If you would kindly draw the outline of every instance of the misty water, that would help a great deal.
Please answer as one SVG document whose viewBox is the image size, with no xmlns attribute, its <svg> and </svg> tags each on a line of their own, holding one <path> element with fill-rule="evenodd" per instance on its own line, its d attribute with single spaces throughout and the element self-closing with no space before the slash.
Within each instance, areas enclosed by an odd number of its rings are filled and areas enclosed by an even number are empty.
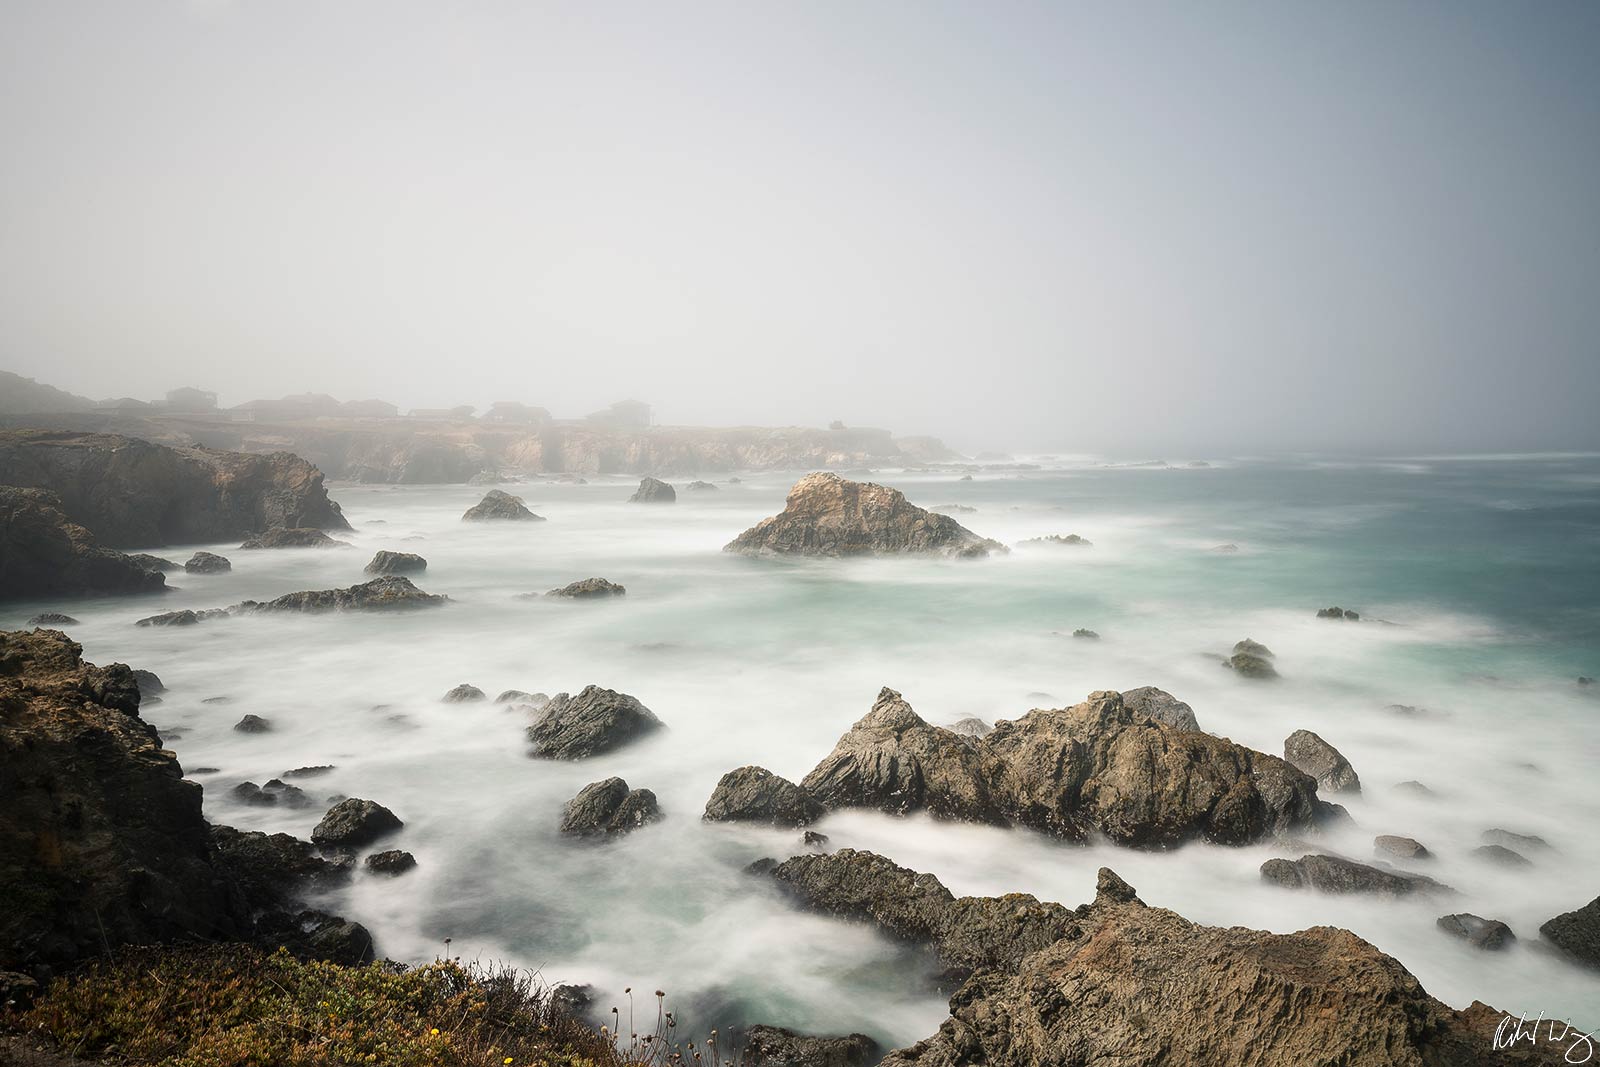
<svg viewBox="0 0 1600 1067">
<path fill-rule="evenodd" d="M 510 484 L 547 523 L 461 523 L 483 487 L 332 486 L 354 528 L 355 549 L 256 551 L 209 544 L 234 562 L 228 575 L 170 575 L 180 590 L 163 598 L 10 605 L 7 626 L 43 609 L 69 610 L 88 659 L 154 669 L 171 690 L 145 710 L 205 792 L 207 817 L 243 828 L 308 835 L 330 794 L 367 797 L 393 808 L 406 827 L 383 845 L 413 851 L 420 867 L 396 880 L 358 873 L 320 905 L 368 925 L 387 956 L 417 962 L 444 953 L 515 961 L 553 980 L 593 983 L 598 1011 L 628 1004 L 621 990 L 664 990 L 693 1028 L 761 1021 L 812 1031 L 866 1031 L 893 1045 L 930 1035 L 947 1013 L 930 961 L 862 926 L 804 914 L 743 868 L 754 859 L 802 852 L 799 832 L 701 823 L 700 812 L 721 773 L 752 762 L 798 781 L 889 685 L 934 724 L 1073 704 L 1093 690 L 1158 685 L 1193 705 L 1202 728 L 1274 754 L 1295 728 L 1314 729 L 1348 756 L 1364 783 L 1361 796 L 1340 796 L 1356 823 L 1324 847 L 1366 861 L 1376 833 L 1415 836 L 1437 857 L 1411 866 L 1463 891 L 1457 900 L 1344 898 L 1263 886 L 1257 868 L 1278 848 L 1190 846 L 1166 854 L 1066 844 L 1026 832 L 846 812 L 822 821 L 832 845 L 868 848 L 940 877 L 956 894 L 1024 891 L 1072 905 L 1090 899 L 1098 867 L 1114 867 L 1147 900 L 1199 922 L 1289 931 L 1323 923 L 1351 928 L 1403 962 L 1433 994 L 1458 1008 L 1473 1000 L 1600 1027 L 1600 981 L 1535 946 L 1539 923 L 1600 893 L 1600 687 L 1576 684 L 1600 668 L 1600 457 L 1550 456 L 1356 462 L 1242 460 L 1168 469 L 1054 459 L 1031 471 L 873 472 L 926 507 L 960 503 L 964 525 L 1011 545 L 1037 535 L 1079 533 L 1092 547 L 1025 545 L 990 561 L 742 559 L 719 551 L 739 531 L 779 509 L 794 473 L 751 475 L 661 507 L 626 504 L 632 480 Z M 638 696 L 669 728 L 617 753 L 572 763 L 529 758 L 523 710 L 439 700 L 463 681 L 486 690 L 574 691 L 591 682 Z M 430 565 L 417 584 L 453 600 L 445 609 L 399 615 L 260 616 L 176 629 L 134 628 L 140 615 L 353 584 L 377 548 L 421 552 Z M 574 841 L 557 834 L 564 803 L 585 784 L 614 774 L 658 794 L 666 818 L 618 841 Z M 304 810 L 242 806 L 230 788 L 316 763 L 337 769 L 301 783 L 319 802 Z M 1482 953 L 1439 932 L 1434 919 L 1455 910 L 1506 920 L 1522 940 L 1506 953 Z M 1490 826 L 1546 838 L 1531 870 L 1504 870 L 1469 855 Z M 1219 667 L 1218 658 L 1247 636 L 1273 648 L 1281 680 L 1253 683 Z M 518 598 L 592 575 L 626 584 L 627 597 L 602 603 Z M 1315 609 L 1336 604 L 1361 610 L 1359 624 L 1316 619 Z M 270 719 L 273 731 L 251 736 L 231 729 L 246 712 Z M 1420 779 L 1430 797 L 1395 790 Z"/>
</svg>

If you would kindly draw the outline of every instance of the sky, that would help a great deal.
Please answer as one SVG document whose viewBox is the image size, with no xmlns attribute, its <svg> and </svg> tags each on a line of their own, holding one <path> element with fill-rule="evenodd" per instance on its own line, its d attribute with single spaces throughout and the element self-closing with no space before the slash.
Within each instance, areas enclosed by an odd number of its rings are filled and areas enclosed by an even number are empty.
<svg viewBox="0 0 1600 1067">
<path fill-rule="evenodd" d="M 155 397 L 180 384 L 218 390 L 224 404 L 309 390 L 428 407 L 516 399 L 575 416 L 635 396 L 670 424 L 858 424 L 940 435 L 961 447 L 1122 452 L 1600 449 L 1600 4 L 1437 2 L 792 2 L 422 3 L 409 0 L 0 0 L 0 366 L 91 397 Z"/>
</svg>

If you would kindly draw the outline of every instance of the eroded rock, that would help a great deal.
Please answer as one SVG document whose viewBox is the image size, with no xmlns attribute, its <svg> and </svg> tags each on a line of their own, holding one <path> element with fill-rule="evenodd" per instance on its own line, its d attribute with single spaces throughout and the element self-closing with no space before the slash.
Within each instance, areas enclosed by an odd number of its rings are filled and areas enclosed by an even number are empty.
<svg viewBox="0 0 1600 1067">
<path fill-rule="evenodd" d="M 825 812 L 823 805 L 806 790 L 792 782 L 758 766 L 747 766 L 728 772 L 722 776 L 706 806 L 703 818 L 709 821 L 734 821 L 755 822 L 788 828 L 803 827 L 819 819 Z"/>
<path fill-rule="evenodd" d="M 630 789 L 626 781 L 617 776 L 586 785 L 566 806 L 560 828 L 562 833 L 572 835 L 605 835 L 626 833 L 656 820 L 661 816 L 654 792 L 647 789 Z"/>
<path fill-rule="evenodd" d="M 1284 742 L 1284 758 L 1299 769 L 1316 778 L 1320 791 L 1360 794 L 1360 778 L 1348 761 L 1336 748 L 1312 731 L 1301 729 L 1293 732 Z"/>
</svg>

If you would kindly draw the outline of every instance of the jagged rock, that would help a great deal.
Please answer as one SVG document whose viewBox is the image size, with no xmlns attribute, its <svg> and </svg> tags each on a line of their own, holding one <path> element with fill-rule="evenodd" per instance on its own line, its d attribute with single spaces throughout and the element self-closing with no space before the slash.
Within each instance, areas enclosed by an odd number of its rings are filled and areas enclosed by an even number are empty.
<svg viewBox="0 0 1600 1067">
<path fill-rule="evenodd" d="M 45 488 L 58 496 L 67 515 L 107 546 L 212 543 L 238 538 L 272 527 L 350 529 L 336 504 L 328 499 L 321 472 L 306 460 L 287 452 L 251 454 L 198 447 L 173 448 L 130 437 L 69 431 L 0 430 L 0 485 Z"/>
<path fill-rule="evenodd" d="M 379 550 L 364 569 L 364 573 L 372 575 L 381 575 L 419 573 L 427 569 L 427 560 L 418 554 L 385 550 Z"/>
<path fill-rule="evenodd" d="M 1089 629 L 1080 628 L 1073 631 L 1072 637 L 1082 639 L 1099 639 L 1100 635 L 1096 632 Z"/>
<path fill-rule="evenodd" d="M 881 1058 L 882 1048 L 872 1038 L 859 1033 L 838 1037 L 808 1036 L 785 1028 L 763 1025 L 752 1025 L 744 1031 L 745 1044 L 742 1058 L 738 1061 L 741 1067 L 871 1067 Z"/>
<path fill-rule="evenodd" d="M 217 854 L 217 864 L 241 889 L 248 900 L 260 906 L 286 904 L 300 888 L 318 888 L 339 883 L 348 878 L 350 866 L 319 857 L 313 844 L 283 833 L 269 834 L 216 825 L 209 828 Z"/>
<path fill-rule="evenodd" d="M 100 546 L 91 531 L 69 519 L 56 495 L 43 490 L 0 485 L 0 600 L 29 597 L 156 592 L 166 590 L 165 576 L 142 566 L 125 554 Z"/>
<path fill-rule="evenodd" d="M 487 699 L 483 690 L 469 684 L 463 683 L 450 690 L 441 698 L 443 702 L 450 703 L 472 702 L 481 701 Z"/>
<path fill-rule="evenodd" d="M 231 562 L 225 557 L 205 551 L 197 551 L 182 567 L 187 573 L 206 574 L 213 574 L 231 571 Z"/>
<path fill-rule="evenodd" d="M 925 723 L 894 690 L 884 689 L 872 709 L 801 783 L 828 808 L 871 807 L 896 815 L 924 809 L 936 817 L 1028 827 L 1077 841 L 1097 832 L 1124 846 L 1163 848 L 1197 838 L 1233 845 L 1314 827 L 1338 811 L 1317 799 L 1314 780 L 1282 760 L 1204 733 L 1178 730 L 1135 714 L 1115 692 L 1100 692 L 1070 709 L 1035 709 L 1019 719 L 999 722 L 988 736 L 978 741 Z"/>
<path fill-rule="evenodd" d="M 213 869 L 210 831 L 201 814 L 201 786 L 185 780 L 175 756 L 163 748 L 155 728 L 139 717 L 140 690 L 133 671 L 121 663 L 100 667 L 83 662 L 81 646 L 57 631 L 0 632 L 0 848 L 0 971 L 66 965 L 126 943 L 142 944 L 178 937 L 231 938 L 248 930 L 248 915 L 242 903 Z"/>
<path fill-rule="evenodd" d="M 1499 828 L 1492 828 L 1483 832 L 1480 839 L 1487 844 L 1494 844 L 1523 851 L 1548 851 L 1551 847 L 1542 837 L 1517 833 Z"/>
<path fill-rule="evenodd" d="M 1266 861 L 1260 868 L 1262 880 L 1290 889 L 1314 888 L 1324 892 L 1340 894 L 1359 893 L 1389 896 L 1428 895 L 1453 895 L 1455 890 L 1425 876 L 1373 867 L 1336 856 L 1313 854 L 1294 861 L 1277 858 Z"/>
<path fill-rule="evenodd" d="M 1540 931 L 1543 938 L 1560 949 L 1573 959 L 1589 967 L 1600 969 L 1600 896 L 1578 909 L 1557 916 L 1541 924 Z"/>
<path fill-rule="evenodd" d="M 589 684 L 576 697 L 561 692 L 545 706 L 539 718 L 527 731 L 534 755 L 547 758 L 578 759 L 613 750 L 660 728 L 662 722 L 635 697 Z"/>
<path fill-rule="evenodd" d="M 758 822 L 786 828 L 803 827 L 819 819 L 825 812 L 821 803 L 799 786 L 759 766 L 747 766 L 728 772 L 722 776 L 706 806 L 703 817 L 707 821 L 739 821 Z"/>
<path fill-rule="evenodd" d="M 298 779 L 322 776 L 334 770 L 335 765 L 313 765 L 304 766 L 285 771 L 280 777 L 287 779 Z"/>
<path fill-rule="evenodd" d="M 1339 751 L 1314 732 L 1301 729 L 1293 732 L 1284 742 L 1284 758 L 1296 767 L 1317 779 L 1319 789 L 1328 792 L 1360 793 L 1360 777 Z"/>
<path fill-rule="evenodd" d="M 361 847 L 402 827 L 404 823 L 387 808 L 374 802 L 357 798 L 348 798 L 334 805 L 312 831 L 311 840 L 316 844 L 327 847 Z"/>
<path fill-rule="evenodd" d="M 260 786 L 253 782 L 248 781 L 237 784 L 229 794 L 240 803 L 256 806 L 275 805 L 278 797 L 263 792 Z"/>
<path fill-rule="evenodd" d="M 374 873 L 395 876 L 415 868 L 417 864 L 415 857 L 407 851 L 395 849 L 369 854 L 364 862 L 368 870 Z"/>
<path fill-rule="evenodd" d="M 527 508 L 523 499 L 500 490 L 495 489 L 489 491 L 478 504 L 468 509 L 462 516 L 463 521 L 485 521 L 494 520 L 517 521 L 545 521 L 543 517 L 535 514 Z"/>
<path fill-rule="evenodd" d="M 161 557 L 146 553 L 129 553 L 128 558 L 146 570 L 164 572 L 169 572 L 182 569 L 181 565 L 171 560 Z"/>
<path fill-rule="evenodd" d="M 1351 621 L 1359 621 L 1360 615 L 1356 612 L 1335 606 L 1318 610 L 1316 614 L 1318 618 Z"/>
<path fill-rule="evenodd" d="M 1485 844 L 1472 849 L 1470 854 L 1475 858 L 1498 866 L 1510 868 L 1523 868 L 1532 866 L 1531 861 L 1521 854 L 1500 844 Z"/>
<path fill-rule="evenodd" d="M 1412 838 L 1392 835 L 1380 835 L 1374 838 L 1375 853 L 1391 855 L 1399 858 L 1412 860 L 1431 859 L 1433 855 L 1425 847 Z"/>
<path fill-rule="evenodd" d="M 686 490 L 698 492 L 703 491 L 717 491 L 718 487 L 713 483 L 701 480 L 693 480 L 686 486 Z"/>
<path fill-rule="evenodd" d="M 236 731 L 246 733 L 263 733 L 271 731 L 273 727 L 270 721 L 262 717 L 252 714 L 247 714 L 232 728 Z"/>
<path fill-rule="evenodd" d="M 305 527 L 297 528 L 273 527 L 244 541 L 239 547 L 247 550 L 297 548 L 321 548 L 352 547 L 350 543 L 330 537 L 320 529 Z"/>
<path fill-rule="evenodd" d="M 1085 547 L 1092 547 L 1092 542 L 1076 534 L 1067 535 L 1049 535 L 1025 539 L 1021 544 L 1034 544 Z"/>
<path fill-rule="evenodd" d="M 1456 913 L 1440 917 L 1436 923 L 1438 928 L 1451 936 L 1460 938 L 1481 949 L 1496 951 L 1509 947 L 1516 939 L 1509 925 L 1497 920 L 1489 920 L 1470 913 Z"/>
<path fill-rule="evenodd" d="M 802 837 L 802 843 L 807 847 L 817 848 L 825 850 L 830 840 L 829 836 L 816 831 L 806 830 Z"/>
<path fill-rule="evenodd" d="M 1134 715 L 1184 731 L 1199 731 L 1200 727 L 1191 706 L 1163 690 L 1152 686 L 1144 686 L 1122 692 L 1123 703 Z"/>
<path fill-rule="evenodd" d="M 981 739 L 991 733 L 993 728 L 987 723 L 976 717 L 968 716 L 953 722 L 948 728 L 951 732 L 963 736 Z"/>
<path fill-rule="evenodd" d="M 544 596 L 551 597 L 562 597 L 578 599 L 604 598 L 625 595 L 626 591 L 624 586 L 599 577 L 594 577 L 572 582 L 563 587 L 549 590 Z"/>
<path fill-rule="evenodd" d="M 44 612 L 33 616 L 28 619 L 26 625 L 33 627 L 55 627 L 78 624 L 79 620 L 69 615 L 56 612 Z"/>
<path fill-rule="evenodd" d="M 725 546 L 725 551 L 754 555 L 843 556 L 906 553 L 931 554 L 956 557 L 980 557 L 1008 551 L 1004 546 L 974 534 L 953 519 L 912 505 L 899 491 L 871 483 L 853 482 L 831 473 L 813 473 L 801 479 L 790 489 L 784 511 L 757 524 Z"/>
<path fill-rule="evenodd" d="M 625 833 L 659 819 L 660 813 L 655 794 L 649 789 L 631 790 L 621 777 L 612 777 L 586 786 L 566 805 L 560 829 L 562 833 L 573 835 L 592 835 Z"/>
<path fill-rule="evenodd" d="M 653 477 L 645 477 L 641 481 L 637 490 L 629 497 L 629 502 L 662 504 L 676 502 L 676 491 L 672 485 Z"/>
</svg>

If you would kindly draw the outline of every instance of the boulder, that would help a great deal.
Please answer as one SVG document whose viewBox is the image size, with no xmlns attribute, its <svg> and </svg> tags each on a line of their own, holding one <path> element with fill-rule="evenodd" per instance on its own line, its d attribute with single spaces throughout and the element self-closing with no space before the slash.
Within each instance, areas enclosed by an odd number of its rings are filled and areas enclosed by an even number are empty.
<svg viewBox="0 0 1600 1067">
<path fill-rule="evenodd" d="M 673 503 L 676 499 L 676 492 L 672 485 L 653 477 L 645 477 L 641 481 L 637 490 L 629 497 L 629 502 L 661 504 Z"/>
<path fill-rule="evenodd" d="M 252 714 L 246 714 L 233 728 L 236 732 L 256 734 L 270 732 L 273 728 L 271 721 L 262 717 Z"/>
<path fill-rule="evenodd" d="M 1163 690 L 1151 685 L 1123 691 L 1122 698 L 1125 705 L 1135 716 L 1163 724 L 1183 731 L 1199 731 L 1200 727 L 1191 706 Z"/>
<path fill-rule="evenodd" d="M 1434 895 L 1455 895 L 1455 890 L 1425 876 L 1374 867 L 1331 855 L 1311 854 L 1294 861 L 1277 858 L 1266 861 L 1260 868 L 1261 880 L 1290 889 L 1313 888 L 1327 893 L 1342 894 L 1356 893 L 1387 896 Z"/>
<path fill-rule="evenodd" d="M 379 550 L 364 569 L 364 573 L 371 575 L 384 575 L 418 573 L 426 570 L 427 562 L 425 558 L 415 553 L 399 552 L 387 550 Z"/>
<path fill-rule="evenodd" d="M 200 574 L 213 574 L 231 571 L 231 563 L 226 557 L 205 551 L 197 551 L 182 567 L 187 573 Z"/>
<path fill-rule="evenodd" d="M 974 534 L 953 519 L 913 505 L 899 491 L 871 483 L 853 482 L 831 473 L 813 473 L 803 478 L 790 489 L 784 511 L 757 524 L 724 547 L 726 551 L 758 556 L 771 555 L 845 556 L 910 553 L 958 557 L 980 557 L 1007 551 L 1004 546 Z"/>
<path fill-rule="evenodd" d="M 331 807 L 311 833 L 311 841 L 324 847 L 355 848 L 369 844 L 381 837 L 402 827 L 404 823 L 387 808 L 369 800 L 348 797 Z"/>
<path fill-rule="evenodd" d="M 415 868 L 417 864 L 415 857 L 405 850 L 392 849 L 371 854 L 366 857 L 364 862 L 367 869 L 376 874 L 395 876 Z"/>
<path fill-rule="evenodd" d="M 624 586 L 599 577 L 593 577 L 572 582 L 563 587 L 549 590 L 544 596 L 551 597 L 562 597 L 576 599 L 587 599 L 606 598 L 625 595 L 626 591 Z"/>
<path fill-rule="evenodd" d="M 745 1030 L 743 1055 L 737 1062 L 743 1067 L 873 1067 L 881 1057 L 884 1050 L 872 1038 L 860 1033 L 839 1037 L 808 1036 L 784 1028 L 755 1024 Z"/>
<path fill-rule="evenodd" d="M 352 547 L 350 543 L 330 537 L 320 529 L 305 527 L 294 528 L 274 527 L 250 537 L 238 547 L 245 550 L 296 548 L 321 548 Z"/>
<path fill-rule="evenodd" d="M 1291 764 L 1317 779 L 1319 789 L 1328 792 L 1360 794 L 1360 783 L 1358 775 L 1339 751 L 1314 732 L 1302 729 L 1293 732 L 1284 742 L 1284 758 Z"/>
<path fill-rule="evenodd" d="M 1578 909 L 1556 916 L 1541 925 L 1540 932 L 1544 939 L 1564 952 L 1573 960 L 1588 967 L 1600 969 L 1600 896 Z"/>
<path fill-rule="evenodd" d="M 1464 940 L 1478 948 L 1493 951 L 1508 948 L 1516 939 L 1509 925 L 1497 920 L 1489 920 L 1470 913 L 1456 913 L 1439 917 L 1435 923 L 1439 929 L 1450 935 Z"/>
<path fill-rule="evenodd" d="M 1241 676 L 1254 679 L 1270 679 L 1278 677 L 1278 673 L 1271 661 L 1274 657 L 1272 652 L 1263 645 L 1250 639 L 1245 639 L 1235 644 L 1231 656 L 1223 663 Z"/>
<path fill-rule="evenodd" d="M 1360 616 L 1357 612 L 1336 606 L 1317 610 L 1317 618 L 1336 620 L 1351 621 L 1359 621 Z"/>
<path fill-rule="evenodd" d="M 372 935 L 362 924 L 317 910 L 303 910 L 297 913 L 272 912 L 257 921 L 256 936 L 259 943 L 276 947 L 281 946 L 297 957 L 324 960 L 346 967 L 362 967 L 376 959 Z"/>
<path fill-rule="evenodd" d="M 240 888 L 247 899 L 258 904 L 286 904 L 303 888 L 322 888 L 339 884 L 348 879 L 350 872 L 348 864 L 328 860 L 318 855 L 314 845 L 287 834 L 241 831 L 227 826 L 210 826 L 211 839 L 217 853 L 217 864 Z"/>
<path fill-rule="evenodd" d="M 560 830 L 563 834 L 588 836 L 626 833 L 659 819 L 660 813 L 655 794 L 647 789 L 631 790 L 621 777 L 612 777 L 586 786 L 566 805 Z"/>
<path fill-rule="evenodd" d="M 1404 859 L 1416 860 L 1431 859 L 1433 855 L 1422 844 L 1408 837 L 1389 835 L 1380 835 L 1374 838 L 1375 854 L 1388 855 Z"/>
<path fill-rule="evenodd" d="M 1521 854 L 1500 844 L 1485 844 L 1472 849 L 1470 853 L 1475 859 L 1501 867 L 1512 868 L 1524 868 L 1532 866 L 1531 861 Z"/>
<path fill-rule="evenodd" d="M 788 828 L 804 827 L 824 815 L 823 805 L 803 788 L 758 766 L 747 766 L 728 772 L 722 776 L 706 806 L 703 817 L 706 821 L 736 821 L 755 822 Z"/>
<path fill-rule="evenodd" d="M 182 569 L 181 565 L 169 559 L 145 553 L 129 553 L 128 558 L 146 570 L 164 572 L 169 572 Z"/>
<path fill-rule="evenodd" d="M 141 669 L 135 669 L 131 672 L 142 696 L 149 703 L 149 699 L 167 691 L 167 688 L 158 676 L 153 672 Z"/>
<path fill-rule="evenodd" d="M 165 576 L 142 566 L 125 554 L 102 546 L 88 529 L 70 520 L 56 495 L 43 490 L 0 485 L 0 599 L 157 592 L 166 590 Z"/>
<path fill-rule="evenodd" d="M 1315 781 L 1283 760 L 1208 734 L 1177 729 L 1133 713 L 1116 692 L 1100 692 L 1070 709 L 1035 709 L 1019 719 L 999 722 L 988 736 L 977 740 L 925 723 L 895 691 L 884 688 L 871 712 L 842 737 L 833 752 L 800 783 L 829 809 L 869 806 L 895 815 L 924 810 L 937 817 L 1031 828 L 1076 841 L 1098 833 L 1129 847 L 1167 848 L 1196 838 L 1237 845 L 1280 834 L 1313 829 L 1339 810 L 1317 799 Z"/>
<path fill-rule="evenodd" d="M 55 627 L 78 624 L 79 620 L 69 615 L 57 612 L 45 612 L 34 615 L 28 619 L 26 625 L 33 627 Z"/>
<path fill-rule="evenodd" d="M 442 702 L 449 703 L 473 702 L 487 700 L 486 694 L 480 689 L 469 684 L 463 683 L 451 689 L 441 698 Z"/>
<path fill-rule="evenodd" d="M 468 509 L 462 516 L 463 521 L 544 521 L 543 517 L 535 514 L 527 508 L 523 499 L 500 490 L 494 489 L 488 492 L 478 504 Z"/>
<path fill-rule="evenodd" d="M 538 719 L 527 731 L 534 755 L 545 758 L 576 759 L 611 751 L 661 728 L 662 722 L 635 697 L 589 684 L 576 697 L 560 692 L 545 706 Z"/>
</svg>

